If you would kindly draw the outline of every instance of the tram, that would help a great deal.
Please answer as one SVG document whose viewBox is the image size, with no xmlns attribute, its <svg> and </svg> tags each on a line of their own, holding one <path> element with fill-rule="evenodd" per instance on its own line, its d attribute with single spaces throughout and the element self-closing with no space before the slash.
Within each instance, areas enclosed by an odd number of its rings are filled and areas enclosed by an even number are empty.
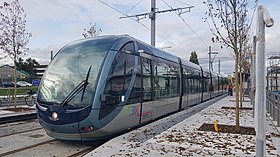
<svg viewBox="0 0 280 157">
<path fill-rule="evenodd" d="M 77 40 L 68 44 L 61 49 L 50 63 L 41 80 L 38 92 L 36 109 L 39 121 L 49 136 L 63 140 L 81 140 L 83 141 L 107 139 L 132 128 L 138 127 L 152 121 L 190 107 L 226 93 L 227 78 L 221 76 L 206 70 L 200 66 L 189 62 L 127 35 L 119 35 L 117 36 L 104 36 L 93 38 Z"/>
</svg>

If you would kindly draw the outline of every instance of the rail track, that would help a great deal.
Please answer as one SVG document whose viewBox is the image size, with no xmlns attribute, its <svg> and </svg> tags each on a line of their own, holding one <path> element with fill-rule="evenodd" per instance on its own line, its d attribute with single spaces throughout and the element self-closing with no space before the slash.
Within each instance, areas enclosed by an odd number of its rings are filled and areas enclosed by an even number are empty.
<svg viewBox="0 0 280 157">
<path fill-rule="evenodd" d="M 11 156 L 16 157 L 29 156 L 52 157 L 58 157 L 62 156 L 71 157 L 83 156 L 93 150 L 101 144 L 97 144 L 80 142 L 60 141 L 52 138 L 47 135 L 44 130 L 39 124 L 37 118 L 32 120 L 11 123 L 1 124 L 0 127 L 0 157 L 9 157 Z"/>
<path fill-rule="evenodd" d="M 82 156 L 90 152 L 102 144 L 100 143 L 90 143 L 80 142 L 60 141 L 52 138 L 47 135 L 44 130 L 40 125 L 37 119 L 31 119 L 31 120 L 15 122 L 11 123 L 0 124 L 0 157 L 12 157 L 10 156 L 17 157 L 27 156 L 54 157 L 61 157 L 59 156 L 68 157 L 75 157 Z M 210 105 L 220 99 L 214 99 L 202 105 L 196 106 L 191 110 L 189 114 L 185 115 L 179 115 L 176 119 L 177 123 L 186 118 L 196 113 L 206 107 Z M 169 126 L 171 127 L 174 123 L 171 117 L 172 123 L 167 120 L 168 125 L 163 123 L 165 129 L 170 128 L 165 126 Z"/>
<path fill-rule="evenodd" d="M 27 113 L 25 114 L 15 115 L 11 116 L 3 117 L 0 118 L 0 124 L 10 123 L 15 122 L 27 120 L 34 119 L 38 118 L 37 117 L 36 113 Z"/>
</svg>

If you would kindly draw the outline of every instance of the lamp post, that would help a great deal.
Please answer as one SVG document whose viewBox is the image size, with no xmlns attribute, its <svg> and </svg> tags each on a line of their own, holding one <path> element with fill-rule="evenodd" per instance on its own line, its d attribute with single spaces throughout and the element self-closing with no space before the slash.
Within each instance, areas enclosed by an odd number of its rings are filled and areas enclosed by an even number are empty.
<svg viewBox="0 0 280 157">
<path fill-rule="evenodd" d="M 255 118 L 256 126 L 256 156 L 259 157 L 264 157 L 266 153 L 265 149 L 266 145 L 265 125 L 266 115 L 265 117 L 266 111 L 265 103 L 266 101 L 265 78 L 265 54 L 265 26 L 270 27 L 274 24 L 273 20 L 270 16 L 268 11 L 263 5 L 259 5 L 261 6 L 258 6 L 257 15 L 257 25 L 256 23 L 257 28 L 256 31 L 257 41 L 256 46 L 257 44 L 256 57 L 256 94 L 255 98 L 256 108 L 256 114 Z"/>
</svg>

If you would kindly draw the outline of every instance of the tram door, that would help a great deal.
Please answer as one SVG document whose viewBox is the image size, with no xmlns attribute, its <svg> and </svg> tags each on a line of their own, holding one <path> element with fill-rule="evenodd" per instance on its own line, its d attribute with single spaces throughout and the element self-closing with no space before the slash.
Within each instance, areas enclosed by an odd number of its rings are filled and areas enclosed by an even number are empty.
<svg viewBox="0 0 280 157">
<path fill-rule="evenodd" d="M 141 67 L 142 71 L 142 88 L 143 94 L 141 108 L 141 116 L 140 123 L 144 123 L 152 120 L 152 109 L 153 105 L 152 96 L 152 75 L 152 71 L 151 60 L 146 58 L 142 58 L 142 63 Z"/>
</svg>

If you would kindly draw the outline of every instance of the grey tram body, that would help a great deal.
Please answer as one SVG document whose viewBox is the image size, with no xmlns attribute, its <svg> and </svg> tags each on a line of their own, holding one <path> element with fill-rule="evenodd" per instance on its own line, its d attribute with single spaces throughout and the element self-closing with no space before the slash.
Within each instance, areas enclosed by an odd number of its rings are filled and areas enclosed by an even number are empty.
<svg viewBox="0 0 280 157">
<path fill-rule="evenodd" d="M 58 52 L 54 59 L 50 64 L 43 77 L 39 88 L 37 110 L 39 121 L 49 136 L 59 139 L 68 140 L 100 140 L 109 138 L 120 133 L 147 123 L 162 117 L 190 107 L 226 93 L 227 78 L 215 74 L 203 69 L 198 65 L 194 64 L 161 50 L 155 48 L 130 36 L 125 35 L 123 36 L 107 36 L 80 40 L 73 44 L 67 45 Z M 85 78 L 86 72 L 92 82 L 88 81 L 88 85 L 82 86 L 80 92 L 72 97 L 70 101 L 66 103 L 64 98 L 72 89 L 68 89 L 67 87 L 74 84 L 76 76 L 80 72 L 81 78 Z M 63 66 L 64 68 L 58 73 L 55 69 Z M 100 59 L 94 55 L 88 54 L 91 52 L 100 55 Z M 70 91 L 65 95 L 63 89 Z M 104 49 L 104 53 L 99 53 L 100 49 Z M 53 117 L 54 113 L 57 114 L 57 119 Z M 95 58 L 92 62 L 89 56 Z M 76 80 L 81 79 L 78 75 Z M 82 102 L 86 99 L 87 103 Z"/>
</svg>

